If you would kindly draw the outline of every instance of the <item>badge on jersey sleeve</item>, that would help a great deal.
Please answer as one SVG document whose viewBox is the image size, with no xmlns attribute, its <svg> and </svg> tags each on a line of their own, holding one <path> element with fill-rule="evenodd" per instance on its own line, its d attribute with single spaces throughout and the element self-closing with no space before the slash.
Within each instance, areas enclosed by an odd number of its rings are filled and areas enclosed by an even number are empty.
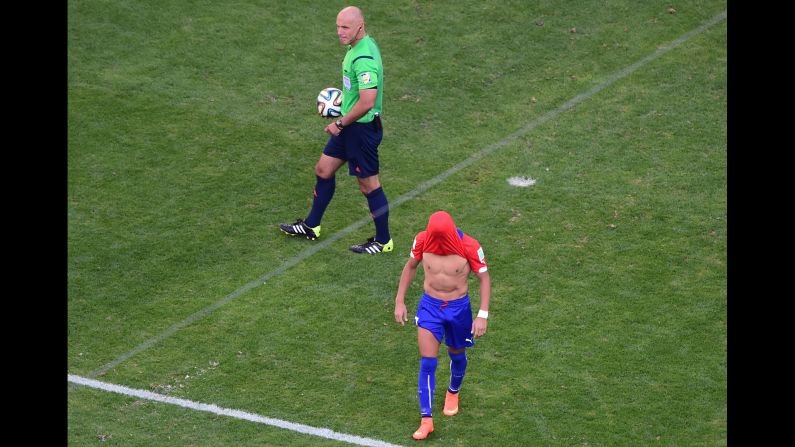
<svg viewBox="0 0 795 447">
<path fill-rule="evenodd" d="M 366 86 L 370 84 L 372 79 L 371 73 L 369 72 L 364 72 L 359 75 L 360 83 L 361 85 Z"/>
</svg>

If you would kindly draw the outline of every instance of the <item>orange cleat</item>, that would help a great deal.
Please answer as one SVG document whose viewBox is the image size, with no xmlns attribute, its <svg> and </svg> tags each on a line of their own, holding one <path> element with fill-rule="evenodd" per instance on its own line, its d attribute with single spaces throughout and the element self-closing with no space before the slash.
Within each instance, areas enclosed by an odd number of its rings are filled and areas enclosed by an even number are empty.
<svg viewBox="0 0 795 447">
<path fill-rule="evenodd" d="M 444 409 L 443 410 L 443 414 L 447 416 L 453 416 L 458 413 L 459 405 L 458 403 L 459 399 L 459 394 L 457 393 L 453 394 L 448 390 L 446 394 Z"/>
<path fill-rule="evenodd" d="M 430 433 L 434 431 L 433 421 L 432 417 L 422 417 L 420 427 L 413 433 L 412 437 L 416 440 L 424 440 Z"/>
</svg>

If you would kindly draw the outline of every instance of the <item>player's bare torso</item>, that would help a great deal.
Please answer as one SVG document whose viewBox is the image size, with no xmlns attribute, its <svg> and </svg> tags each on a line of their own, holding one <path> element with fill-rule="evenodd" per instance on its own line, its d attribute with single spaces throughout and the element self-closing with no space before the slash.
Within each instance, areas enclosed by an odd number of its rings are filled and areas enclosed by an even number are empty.
<svg viewBox="0 0 795 447">
<path fill-rule="evenodd" d="M 442 300 L 447 301 L 463 297 L 467 293 L 468 287 L 467 277 L 471 270 L 468 261 L 464 258 L 458 255 L 438 255 L 426 252 L 422 256 L 422 262 L 424 270 L 424 288 L 426 292 L 433 297 Z"/>
</svg>

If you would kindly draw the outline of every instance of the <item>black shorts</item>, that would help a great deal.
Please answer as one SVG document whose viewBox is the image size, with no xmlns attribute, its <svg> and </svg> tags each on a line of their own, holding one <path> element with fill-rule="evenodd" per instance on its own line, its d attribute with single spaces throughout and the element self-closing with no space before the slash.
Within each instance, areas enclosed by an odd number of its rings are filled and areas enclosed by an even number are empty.
<svg viewBox="0 0 795 447">
<path fill-rule="evenodd" d="M 323 154 L 336 158 L 348 161 L 350 175 L 363 178 L 378 174 L 379 170 L 378 148 L 383 136 L 383 130 L 379 125 L 379 117 L 368 123 L 354 122 L 345 127 L 339 136 L 331 136 L 323 150 Z"/>
</svg>

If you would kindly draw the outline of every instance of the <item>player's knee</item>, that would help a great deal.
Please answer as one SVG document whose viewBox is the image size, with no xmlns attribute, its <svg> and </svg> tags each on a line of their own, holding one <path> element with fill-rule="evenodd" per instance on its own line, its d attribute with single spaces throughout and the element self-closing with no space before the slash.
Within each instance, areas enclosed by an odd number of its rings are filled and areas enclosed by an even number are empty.
<svg viewBox="0 0 795 447">
<path fill-rule="evenodd" d="M 427 357 L 423 356 L 420 360 L 420 369 L 428 373 L 433 373 L 437 370 L 438 359 L 435 357 Z"/>
<path fill-rule="evenodd" d="M 369 194 L 381 187 L 379 180 L 376 176 L 372 176 L 365 178 L 359 178 L 359 188 L 361 192 L 365 195 Z"/>
<path fill-rule="evenodd" d="M 458 354 L 465 351 L 466 348 L 462 348 L 458 349 L 448 348 L 448 351 L 453 354 Z"/>
<path fill-rule="evenodd" d="M 327 179 L 331 178 L 334 174 L 334 172 L 333 172 L 327 168 L 322 166 L 318 163 L 315 167 L 315 174 L 319 177 L 324 178 L 322 179 Z"/>
</svg>

